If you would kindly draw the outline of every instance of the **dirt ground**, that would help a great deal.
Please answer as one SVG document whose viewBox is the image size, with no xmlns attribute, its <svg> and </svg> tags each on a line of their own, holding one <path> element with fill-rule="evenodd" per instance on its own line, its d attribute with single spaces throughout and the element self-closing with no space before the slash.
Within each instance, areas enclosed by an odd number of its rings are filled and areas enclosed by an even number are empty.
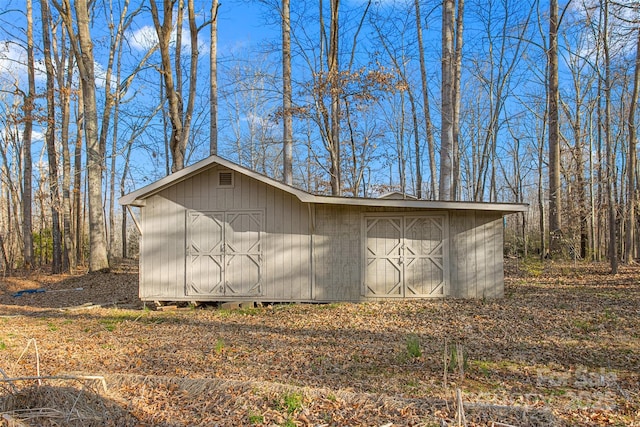
<svg viewBox="0 0 640 427">
<path fill-rule="evenodd" d="M 22 421 L 22 425 L 205 426 L 320 426 L 463 425 L 476 426 L 599 425 L 640 426 L 640 267 L 623 267 L 617 276 L 610 275 L 605 264 L 518 264 L 508 261 L 505 298 L 497 301 L 423 300 L 350 304 L 288 304 L 231 310 L 208 307 L 191 307 L 162 311 L 143 307 L 137 296 L 137 269 L 135 261 L 122 262 L 110 273 L 51 276 L 44 273 L 6 277 L 0 280 L 0 375 L 0 410 L 7 424 Z"/>
</svg>

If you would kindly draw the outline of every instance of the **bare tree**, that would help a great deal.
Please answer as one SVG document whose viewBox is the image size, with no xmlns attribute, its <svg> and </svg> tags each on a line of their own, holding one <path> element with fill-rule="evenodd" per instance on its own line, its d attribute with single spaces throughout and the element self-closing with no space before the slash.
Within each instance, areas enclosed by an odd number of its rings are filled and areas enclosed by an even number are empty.
<svg viewBox="0 0 640 427">
<path fill-rule="evenodd" d="M 27 0 L 27 60 L 28 92 L 23 104 L 24 119 L 23 140 L 23 158 L 24 166 L 22 200 L 23 234 L 24 246 L 23 255 L 26 268 L 31 268 L 33 264 L 32 204 L 32 158 L 31 151 L 33 120 L 34 102 L 36 94 L 35 77 L 34 40 L 33 42 L 33 17 L 32 0 Z"/>
<path fill-rule="evenodd" d="M 217 55 L 217 36 L 218 10 L 220 5 L 218 0 L 212 0 L 211 7 L 210 50 L 210 137 L 210 155 L 218 155 L 218 88 L 217 65 L 218 60 Z"/>
<path fill-rule="evenodd" d="M 291 30 L 290 15 L 290 5 L 289 0 L 282 0 L 282 60 L 283 96 L 283 174 L 283 181 L 287 184 L 292 185 L 293 181 L 293 140 L 292 117 L 292 94 L 291 71 L 291 41 L 290 34 Z"/>
<path fill-rule="evenodd" d="M 458 190 L 460 174 L 460 115 L 460 107 L 461 99 L 460 90 L 462 66 L 463 25 L 464 19 L 464 0 L 458 0 L 457 11 L 455 22 L 455 44 L 453 58 L 453 77 L 452 100 L 453 107 L 452 122 L 452 131 L 453 135 L 452 144 L 452 179 L 451 198 L 454 200 L 458 199 Z"/>
<path fill-rule="evenodd" d="M 431 197 L 435 197 L 436 193 L 436 170 L 435 147 L 433 132 L 433 127 L 430 112 L 430 105 L 428 89 L 428 83 L 422 32 L 422 20 L 420 10 L 420 0 L 414 0 L 418 47 L 418 51 L 420 66 L 420 71 L 422 87 L 423 111 L 429 160 L 430 176 L 430 189 Z M 415 164 L 416 162 L 416 195 L 420 200 L 423 196 L 422 189 L 421 159 L 416 155 Z"/>
<path fill-rule="evenodd" d="M 73 91 L 74 57 L 70 53 L 66 41 L 64 26 L 62 26 L 60 46 L 53 45 L 56 61 L 56 79 L 59 87 L 60 121 L 60 140 L 62 159 L 62 206 L 64 249 L 63 260 L 64 269 L 68 268 L 74 271 L 77 267 L 75 231 L 72 225 L 71 182 L 71 158 L 69 147 L 69 141 L 71 105 L 70 106 Z"/>
<path fill-rule="evenodd" d="M 560 178 L 561 170 L 559 119 L 559 92 L 558 69 L 558 31 L 559 27 L 558 6 L 557 0 L 550 0 L 549 33 L 549 46 L 547 54 L 548 68 L 548 121 L 549 129 L 548 133 L 549 143 L 549 228 L 550 237 L 549 248 L 551 256 L 559 254 L 562 234 L 561 211 L 562 207 L 561 200 L 561 182 Z"/>
<path fill-rule="evenodd" d="M 606 179 L 608 210 L 608 223 L 609 231 L 608 252 L 611 269 L 611 274 L 617 274 L 618 268 L 617 236 L 616 217 L 616 203 L 614 189 L 615 169 L 616 171 L 613 134 L 611 126 L 611 62 L 609 44 L 609 0 L 604 0 L 602 14 L 602 46 L 604 58 L 604 78 L 603 82 L 604 88 L 605 109 L 604 114 L 604 124 L 606 159 Z"/>
<path fill-rule="evenodd" d="M 330 169 L 331 189 L 333 195 L 341 195 L 342 191 L 341 166 L 340 122 L 340 100 L 339 96 L 340 86 L 339 64 L 338 60 L 339 42 L 339 0 L 330 0 L 331 9 L 330 24 L 330 33 L 327 58 L 328 77 L 330 96 L 330 125 L 328 134 L 329 140 L 331 163 Z M 321 20 L 321 26 L 323 32 L 324 30 L 324 25 Z M 322 8 L 322 1 L 319 6 Z"/>
<path fill-rule="evenodd" d="M 637 162 L 636 157 L 636 119 L 635 115 L 638 103 L 638 96 L 640 81 L 640 29 L 637 29 L 636 53 L 633 77 L 633 86 L 632 93 L 630 98 L 627 124 L 628 128 L 628 152 L 627 179 L 628 194 L 627 199 L 627 220 L 625 238 L 625 260 L 628 264 L 633 262 L 635 241 L 636 219 L 637 188 L 636 181 L 636 166 Z"/>
<path fill-rule="evenodd" d="M 452 193 L 451 189 L 452 181 L 453 133 L 453 117 L 454 113 L 453 102 L 454 78 L 455 80 L 453 63 L 454 59 L 454 18 L 455 0 L 443 0 L 442 23 L 442 58 L 441 63 L 442 67 L 441 112 L 441 136 L 440 159 L 439 196 L 439 200 L 451 200 Z"/>
<path fill-rule="evenodd" d="M 172 129 L 169 143 L 172 160 L 171 171 L 175 172 L 184 168 L 186 148 L 189 139 L 196 93 L 198 52 L 198 32 L 207 22 L 200 27 L 196 26 L 194 0 L 187 0 L 187 7 L 190 43 L 189 89 L 186 109 L 183 102 L 181 57 L 182 53 L 181 43 L 184 8 L 184 0 L 169 0 L 163 1 L 163 14 L 161 23 L 157 6 L 155 0 L 150 0 L 152 18 L 159 42 L 159 48 L 161 56 L 161 73 L 163 80 L 165 93 L 169 106 L 169 115 Z M 177 1 L 178 5 L 176 21 L 176 36 L 174 56 L 175 66 L 172 65 L 171 56 L 171 39 L 174 26 L 173 11 Z"/>
<path fill-rule="evenodd" d="M 47 73 L 46 82 L 47 120 L 45 139 L 48 157 L 49 179 L 49 185 L 51 204 L 52 237 L 53 249 L 52 272 L 55 274 L 63 272 L 62 257 L 62 235 L 60 227 L 60 218 L 59 214 L 61 207 L 61 202 L 59 194 L 58 175 L 58 163 L 55 139 L 55 73 L 52 59 L 50 35 L 51 19 L 49 10 L 47 0 L 41 1 L 42 29 L 44 60 Z"/>
<path fill-rule="evenodd" d="M 102 206 L 102 167 L 104 160 L 102 156 L 99 138 L 96 93 L 95 63 L 93 51 L 93 43 L 90 31 L 89 0 L 74 0 L 75 21 L 73 15 L 70 0 L 50 0 L 58 11 L 67 30 L 75 57 L 81 82 L 83 109 L 84 132 L 86 147 L 87 159 L 86 163 L 88 186 L 89 223 L 89 238 L 90 244 L 89 271 L 101 271 L 109 268 L 107 249 L 105 224 Z"/>
</svg>

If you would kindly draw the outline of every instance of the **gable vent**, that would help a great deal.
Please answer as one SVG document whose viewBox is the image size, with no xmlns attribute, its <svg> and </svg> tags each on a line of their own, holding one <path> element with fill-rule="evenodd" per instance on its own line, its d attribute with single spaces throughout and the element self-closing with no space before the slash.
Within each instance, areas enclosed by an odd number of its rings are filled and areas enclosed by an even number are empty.
<svg viewBox="0 0 640 427">
<path fill-rule="evenodd" d="M 225 187 L 229 188 L 233 187 L 234 183 L 233 176 L 233 172 L 231 171 L 221 171 L 219 172 L 218 173 L 218 186 L 221 187 Z"/>
</svg>

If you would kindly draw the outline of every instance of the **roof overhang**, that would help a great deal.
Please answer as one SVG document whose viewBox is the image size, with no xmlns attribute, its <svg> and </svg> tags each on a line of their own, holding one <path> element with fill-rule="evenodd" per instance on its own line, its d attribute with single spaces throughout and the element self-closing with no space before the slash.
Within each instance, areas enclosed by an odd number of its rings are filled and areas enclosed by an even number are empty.
<svg viewBox="0 0 640 427">
<path fill-rule="evenodd" d="M 146 199 L 170 187 L 218 165 L 245 175 L 286 192 L 294 196 L 304 203 L 381 207 L 406 208 L 437 210 L 457 210 L 466 211 L 471 210 L 500 212 L 504 214 L 508 214 L 528 211 L 528 205 L 516 203 L 497 203 L 446 201 L 435 201 L 412 199 L 391 199 L 369 198 L 343 197 L 315 195 L 280 182 L 217 156 L 213 155 L 205 159 L 126 195 L 118 199 L 121 206 L 144 206 Z"/>
</svg>

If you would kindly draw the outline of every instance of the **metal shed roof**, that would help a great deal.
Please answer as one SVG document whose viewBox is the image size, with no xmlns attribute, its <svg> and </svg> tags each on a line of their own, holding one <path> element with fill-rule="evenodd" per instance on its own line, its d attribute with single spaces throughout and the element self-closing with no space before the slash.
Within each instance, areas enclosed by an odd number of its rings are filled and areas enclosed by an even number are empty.
<svg viewBox="0 0 640 427">
<path fill-rule="evenodd" d="M 422 200 L 411 199 L 365 198 L 315 195 L 275 180 L 215 155 L 209 157 L 126 195 L 119 199 L 119 203 L 124 206 L 144 206 L 146 199 L 180 182 L 218 165 L 255 179 L 268 185 L 279 189 L 295 196 L 302 202 L 307 203 L 361 206 L 411 208 L 420 209 L 461 210 L 496 211 L 506 214 L 528 211 L 528 205 L 516 203 L 496 203 Z"/>
</svg>

